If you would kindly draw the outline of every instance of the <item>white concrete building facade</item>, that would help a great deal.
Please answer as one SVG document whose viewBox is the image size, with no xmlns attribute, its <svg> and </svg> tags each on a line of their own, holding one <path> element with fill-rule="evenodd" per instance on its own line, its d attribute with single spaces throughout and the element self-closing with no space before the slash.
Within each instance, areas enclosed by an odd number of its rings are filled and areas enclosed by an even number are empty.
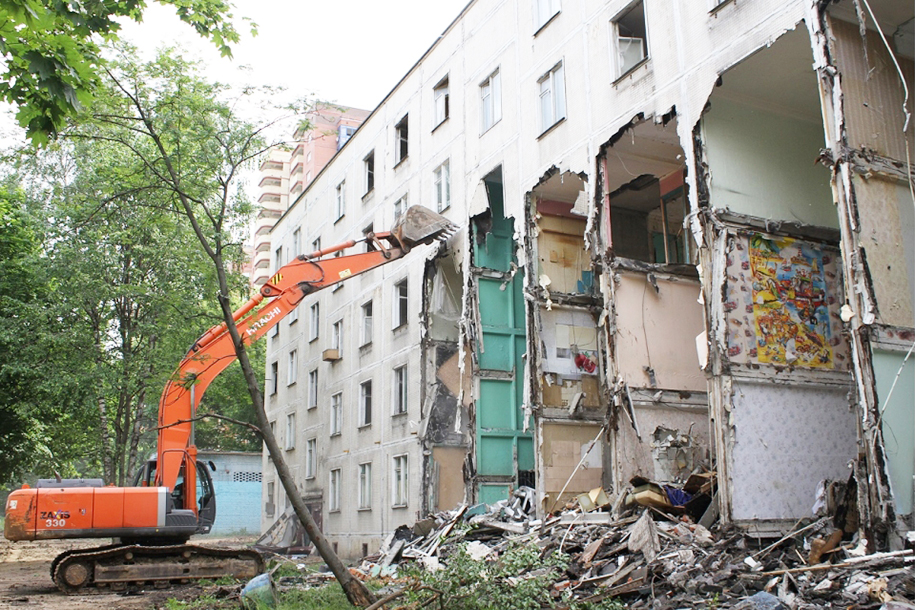
<svg viewBox="0 0 915 610">
<path fill-rule="evenodd" d="M 914 363 L 904 359 L 915 338 L 915 213 L 911 193 L 912 124 L 905 118 L 905 90 L 912 91 L 912 5 L 870 0 L 885 42 L 870 16 L 862 36 L 852 3 L 805 0 L 662 2 L 657 1 L 477 0 L 471 2 L 275 224 L 270 239 L 299 254 L 391 227 L 406 205 L 420 204 L 440 212 L 462 228 L 447 244 L 419 247 L 403 259 L 308 297 L 268 340 L 266 406 L 303 493 L 322 529 L 346 557 L 372 552 L 386 534 L 435 510 L 506 497 L 519 484 L 534 487 L 543 513 L 596 486 L 620 494 L 635 475 L 672 483 L 703 467 L 717 472 L 719 519 L 763 531 L 778 531 L 809 512 L 818 481 L 836 481 L 858 499 L 859 523 L 877 548 L 895 545 L 895 533 L 912 525 Z M 265 528 L 281 513 L 285 497 L 264 457 Z"/>
</svg>

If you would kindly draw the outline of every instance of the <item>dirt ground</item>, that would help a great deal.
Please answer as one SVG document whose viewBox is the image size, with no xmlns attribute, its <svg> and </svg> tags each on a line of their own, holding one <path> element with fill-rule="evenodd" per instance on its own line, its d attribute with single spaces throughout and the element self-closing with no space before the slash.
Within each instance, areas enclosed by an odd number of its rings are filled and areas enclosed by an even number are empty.
<svg viewBox="0 0 915 610">
<path fill-rule="evenodd" d="M 92 547 L 110 543 L 109 539 L 68 541 L 62 540 L 27 542 L 11 542 L 0 537 L 0 609 L 59 610 L 158 610 L 164 608 L 169 598 L 188 600 L 200 596 L 202 587 L 191 585 L 175 586 L 165 589 L 155 589 L 151 588 L 125 592 L 112 592 L 106 589 L 99 589 L 76 595 L 67 595 L 59 591 L 51 579 L 49 572 L 52 560 L 60 553 L 68 549 Z M 191 541 L 195 544 L 226 546 L 245 546 L 253 542 L 253 538 L 233 538 L 219 539 L 202 537 Z"/>
</svg>

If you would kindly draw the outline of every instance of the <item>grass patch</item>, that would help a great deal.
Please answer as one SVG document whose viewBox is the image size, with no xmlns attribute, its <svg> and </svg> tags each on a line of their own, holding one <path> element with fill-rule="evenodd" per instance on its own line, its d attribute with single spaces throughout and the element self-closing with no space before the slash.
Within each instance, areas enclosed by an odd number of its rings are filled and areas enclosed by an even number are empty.
<svg viewBox="0 0 915 610">
<path fill-rule="evenodd" d="M 347 599 L 341 587 L 336 582 L 319 587 L 293 590 L 281 594 L 277 610 L 351 610 L 355 608 Z"/>
</svg>

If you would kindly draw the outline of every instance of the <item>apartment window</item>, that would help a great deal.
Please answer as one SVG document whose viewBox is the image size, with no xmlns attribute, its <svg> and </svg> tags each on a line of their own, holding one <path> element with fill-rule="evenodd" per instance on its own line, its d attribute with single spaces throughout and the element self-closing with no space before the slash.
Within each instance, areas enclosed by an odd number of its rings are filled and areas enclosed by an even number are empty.
<svg viewBox="0 0 915 610">
<path fill-rule="evenodd" d="M 560 11 L 560 0 L 534 0 L 535 22 L 535 29 L 538 31 Z"/>
<path fill-rule="evenodd" d="M 330 429 L 331 436 L 342 433 L 342 393 L 336 393 L 331 398 Z"/>
<path fill-rule="evenodd" d="M 268 381 L 269 393 L 272 395 L 276 395 L 278 388 L 278 362 L 275 361 L 271 363 L 270 368 L 271 373 Z"/>
<path fill-rule="evenodd" d="M 436 127 L 446 120 L 449 116 L 449 83 L 447 75 L 433 88 L 434 112 L 434 117 L 433 119 L 434 127 Z"/>
<path fill-rule="evenodd" d="M 309 341 L 314 341 L 319 337 L 320 317 L 320 308 L 319 303 L 314 303 L 310 309 L 310 318 Z"/>
<path fill-rule="evenodd" d="M 362 310 L 361 341 L 360 345 L 363 346 L 370 344 L 373 338 L 373 302 L 370 301 L 362 305 Z"/>
<path fill-rule="evenodd" d="M 408 155 L 408 115 L 406 115 L 395 125 L 395 164 L 401 163 Z"/>
<path fill-rule="evenodd" d="M 360 384 L 359 422 L 359 426 L 367 426 L 371 424 L 372 420 L 372 381 L 370 380 Z"/>
<path fill-rule="evenodd" d="M 287 317 L 289 326 L 295 323 L 298 319 L 298 306 L 292 309 Z M 276 328 L 276 326 L 273 327 Z"/>
<path fill-rule="evenodd" d="M 306 183 L 310 183 L 312 178 L 312 174 L 311 170 L 309 170 L 306 172 L 305 181 Z"/>
<path fill-rule="evenodd" d="M 393 392 L 393 414 L 403 414 L 407 412 L 408 383 L 407 367 L 405 365 L 394 369 Z"/>
<path fill-rule="evenodd" d="M 275 505 L 274 501 L 275 495 L 275 483 L 271 482 L 268 482 L 267 484 L 266 503 L 265 510 L 267 517 L 273 517 L 275 513 Z"/>
<path fill-rule="evenodd" d="M 345 125 L 341 125 L 338 130 L 337 147 L 337 151 L 345 145 L 355 132 L 357 128 L 352 126 Z"/>
<path fill-rule="evenodd" d="M 407 208 L 407 195 L 405 195 L 397 200 L 394 205 L 394 209 L 395 221 L 399 219 L 405 212 Z"/>
<path fill-rule="evenodd" d="M 372 463 L 364 463 L 359 465 L 358 509 L 371 509 L 372 468 Z"/>
<path fill-rule="evenodd" d="M 296 257 L 301 254 L 301 229 L 297 229 L 293 232 L 292 243 L 291 259 Z"/>
<path fill-rule="evenodd" d="M 309 372 L 308 379 L 308 409 L 312 409 L 318 406 L 318 369 L 314 369 Z"/>
<path fill-rule="evenodd" d="M 285 447 L 286 451 L 294 449 L 295 445 L 296 427 L 296 417 L 295 413 L 287 413 L 286 428 Z"/>
<path fill-rule="evenodd" d="M 316 474 L 316 461 L 317 457 L 316 446 L 316 438 L 312 438 L 306 440 L 305 471 L 305 478 L 310 479 L 314 478 Z"/>
<path fill-rule="evenodd" d="M 346 207 L 346 201 L 345 180 L 337 185 L 336 190 L 336 220 L 339 221 L 344 216 Z"/>
<path fill-rule="evenodd" d="M 340 493 L 341 473 L 341 469 L 334 469 L 330 471 L 329 490 L 329 511 L 334 512 L 340 510 Z"/>
<path fill-rule="evenodd" d="M 543 133 L 566 116 L 563 68 L 561 61 L 538 80 L 540 91 L 541 130 Z"/>
<path fill-rule="evenodd" d="M 441 212 L 450 207 L 450 161 L 448 159 L 434 170 L 434 191 L 438 211 Z"/>
<path fill-rule="evenodd" d="M 370 193 L 374 188 L 374 179 L 375 165 L 374 150 L 364 158 L 365 189 L 365 194 Z"/>
<path fill-rule="evenodd" d="M 407 324 L 408 320 L 408 288 L 407 279 L 395 284 L 393 311 L 393 320 L 395 329 Z"/>
<path fill-rule="evenodd" d="M 291 385 L 296 383 L 297 359 L 297 350 L 293 350 L 289 352 L 288 361 L 287 381 L 287 385 Z"/>
<path fill-rule="evenodd" d="M 498 69 L 480 83 L 482 107 L 481 111 L 482 121 L 482 132 L 485 132 L 501 119 L 501 96 L 500 73 Z"/>
<path fill-rule="evenodd" d="M 274 256 L 275 271 L 282 267 L 283 261 L 282 250 L 282 246 L 275 249 L 275 258 Z"/>
<path fill-rule="evenodd" d="M 408 463 L 406 454 L 393 457 L 393 474 L 392 481 L 393 487 L 392 494 L 394 507 L 403 507 L 407 506 L 409 473 L 408 472 Z"/>
<path fill-rule="evenodd" d="M 332 328 L 331 348 L 337 350 L 339 355 L 342 356 L 343 336 L 343 320 L 339 320 L 333 323 Z"/>
<path fill-rule="evenodd" d="M 318 237 L 312 241 L 312 252 L 316 252 L 321 250 L 321 239 L 322 238 Z"/>
<path fill-rule="evenodd" d="M 618 77 L 622 77 L 644 61 L 648 57 L 647 34 L 647 29 L 644 12 L 644 3 L 639 1 L 627 9 L 612 21 L 612 30 L 614 38 L 615 62 Z"/>
</svg>

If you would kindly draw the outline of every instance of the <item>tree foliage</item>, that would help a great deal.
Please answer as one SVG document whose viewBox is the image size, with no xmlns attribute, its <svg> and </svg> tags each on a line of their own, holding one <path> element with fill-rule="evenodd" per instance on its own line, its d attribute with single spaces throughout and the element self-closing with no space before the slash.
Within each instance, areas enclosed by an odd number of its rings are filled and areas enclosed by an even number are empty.
<svg viewBox="0 0 915 610">
<path fill-rule="evenodd" d="M 18 107 L 17 119 L 35 142 L 43 142 L 62 128 L 67 118 L 72 116 L 91 99 L 100 83 L 104 64 L 98 42 L 116 40 L 120 25 L 119 20 L 128 19 L 140 22 L 147 4 L 144 0 L 91 0 L 80 2 L 29 0 L 0 0 L 0 55 L 5 63 L 0 80 L 0 98 Z M 172 6 L 179 18 L 192 27 L 201 36 L 213 42 L 224 56 L 231 56 L 230 45 L 240 39 L 232 21 L 231 4 L 222 0 L 158 0 L 162 4 Z"/>
</svg>

